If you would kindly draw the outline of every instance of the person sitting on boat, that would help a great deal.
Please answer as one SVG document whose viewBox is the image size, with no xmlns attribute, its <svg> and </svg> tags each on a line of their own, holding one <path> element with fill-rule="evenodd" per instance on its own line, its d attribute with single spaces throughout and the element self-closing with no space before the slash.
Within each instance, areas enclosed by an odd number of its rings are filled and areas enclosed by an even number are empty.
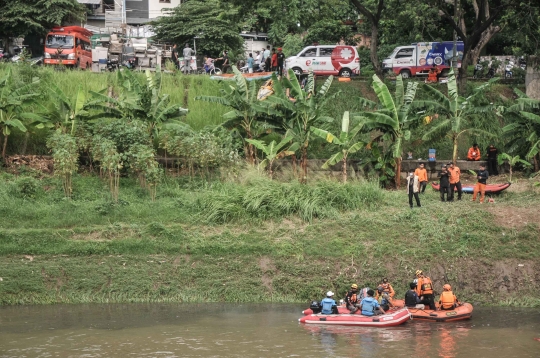
<svg viewBox="0 0 540 358">
<path fill-rule="evenodd" d="M 389 310 L 391 305 L 392 305 L 391 301 L 391 297 L 386 293 L 385 294 L 383 287 L 378 285 L 375 298 L 379 303 L 384 310 Z"/>
<path fill-rule="evenodd" d="M 369 316 L 384 314 L 385 310 L 381 307 L 377 300 L 373 297 L 375 292 L 371 289 L 367 291 L 367 297 L 365 298 L 360 302 L 361 310 L 362 315 Z"/>
<path fill-rule="evenodd" d="M 417 282 L 416 291 L 421 300 L 421 303 L 425 304 L 429 306 L 431 310 L 435 310 L 436 308 L 434 300 L 433 292 L 432 283 L 431 279 L 423 274 L 422 270 L 417 270 L 416 275 L 418 280 Z"/>
<path fill-rule="evenodd" d="M 451 286 L 449 284 L 445 284 L 443 287 L 443 291 L 440 296 L 439 301 L 440 309 L 443 310 L 452 310 L 456 308 L 460 303 L 455 295 L 453 294 Z"/>
<path fill-rule="evenodd" d="M 331 314 L 338 314 L 337 304 L 335 300 L 333 298 L 334 294 L 332 291 L 328 291 L 325 298 L 321 301 L 321 304 L 322 308 L 321 313 L 326 315 Z"/>
<path fill-rule="evenodd" d="M 380 285 L 383 289 L 383 292 L 387 294 L 392 298 L 395 296 L 395 292 L 392 286 L 389 282 L 387 278 L 383 278 L 383 279 Z"/>
<path fill-rule="evenodd" d="M 358 285 L 356 284 L 352 284 L 350 289 L 347 294 L 345 298 L 346 306 L 352 315 L 353 314 L 359 309 L 358 290 Z"/>
<path fill-rule="evenodd" d="M 410 285 L 410 290 L 407 291 L 405 295 L 405 306 L 411 308 L 424 309 L 425 305 L 420 303 L 421 301 L 415 289 L 416 289 L 417 284 L 415 282 L 411 282 Z"/>
</svg>

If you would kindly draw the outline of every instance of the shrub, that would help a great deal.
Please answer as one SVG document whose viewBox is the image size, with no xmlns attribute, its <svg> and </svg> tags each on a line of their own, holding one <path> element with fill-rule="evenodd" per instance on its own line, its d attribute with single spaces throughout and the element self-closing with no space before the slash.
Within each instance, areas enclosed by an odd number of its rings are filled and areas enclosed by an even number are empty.
<svg viewBox="0 0 540 358">
<path fill-rule="evenodd" d="M 32 177 L 20 177 L 13 181 L 10 185 L 10 193 L 15 197 L 25 199 L 35 199 L 42 190 L 42 189 L 38 180 Z"/>
</svg>

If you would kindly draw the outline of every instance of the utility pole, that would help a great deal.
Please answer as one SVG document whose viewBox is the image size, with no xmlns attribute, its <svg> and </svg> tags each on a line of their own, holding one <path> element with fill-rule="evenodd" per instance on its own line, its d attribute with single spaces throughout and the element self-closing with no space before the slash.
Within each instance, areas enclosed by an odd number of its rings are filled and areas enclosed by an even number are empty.
<svg viewBox="0 0 540 358">
<path fill-rule="evenodd" d="M 457 75 L 458 67 L 457 46 L 457 32 L 454 28 L 453 35 L 453 51 L 452 66 L 454 70 L 454 75 Z M 459 15 L 458 8 L 459 0 L 454 0 L 454 20 L 457 26 L 459 26 Z"/>
</svg>

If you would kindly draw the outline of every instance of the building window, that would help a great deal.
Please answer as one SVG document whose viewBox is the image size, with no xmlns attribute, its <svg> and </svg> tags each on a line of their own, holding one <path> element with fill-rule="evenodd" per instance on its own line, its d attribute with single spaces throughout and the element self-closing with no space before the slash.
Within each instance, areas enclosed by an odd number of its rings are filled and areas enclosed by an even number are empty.
<svg viewBox="0 0 540 358">
<path fill-rule="evenodd" d="M 159 0 L 159 3 L 171 3 L 171 0 Z"/>
</svg>

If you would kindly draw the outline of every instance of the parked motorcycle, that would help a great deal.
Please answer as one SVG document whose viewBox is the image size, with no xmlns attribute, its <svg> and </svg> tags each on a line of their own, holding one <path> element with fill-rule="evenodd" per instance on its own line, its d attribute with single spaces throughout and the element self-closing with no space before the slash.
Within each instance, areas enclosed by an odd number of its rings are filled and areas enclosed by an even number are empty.
<svg viewBox="0 0 540 358">
<path fill-rule="evenodd" d="M 507 65 L 505 67 L 505 78 L 509 79 L 512 78 L 513 78 L 513 73 L 514 63 L 513 61 L 509 61 Z"/>
<path fill-rule="evenodd" d="M 112 72 L 119 69 L 119 62 L 117 58 L 107 59 L 107 65 L 106 67 L 107 71 Z"/>
<path fill-rule="evenodd" d="M 490 79 L 494 77 L 496 72 L 495 67 L 492 65 L 489 69 L 486 75 L 486 78 Z"/>
<path fill-rule="evenodd" d="M 478 62 L 475 66 L 473 76 L 473 78 L 482 78 L 483 76 L 483 66 L 479 63 Z"/>
<path fill-rule="evenodd" d="M 523 70 L 525 71 L 527 66 L 526 63 L 526 61 L 524 57 L 522 55 L 519 60 L 519 67 Z"/>
</svg>

